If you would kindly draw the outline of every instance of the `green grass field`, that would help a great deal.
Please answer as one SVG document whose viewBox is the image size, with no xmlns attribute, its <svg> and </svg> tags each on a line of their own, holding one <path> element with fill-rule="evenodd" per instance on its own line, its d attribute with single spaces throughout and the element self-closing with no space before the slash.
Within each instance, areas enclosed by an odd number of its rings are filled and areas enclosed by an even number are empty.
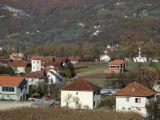
<svg viewBox="0 0 160 120">
<path fill-rule="evenodd" d="M 127 71 L 123 74 L 119 75 L 115 75 L 107 74 L 105 72 L 108 66 L 107 63 L 95 62 L 81 62 L 77 64 L 76 63 L 75 68 L 77 67 L 76 72 L 77 74 L 75 78 L 78 79 L 84 79 L 89 81 L 103 88 L 109 87 L 110 82 L 107 80 L 112 80 L 112 79 L 114 80 L 118 78 L 120 79 L 127 80 L 131 78 L 131 75 L 129 74 L 133 73 L 131 72 L 137 70 L 141 67 L 145 68 L 149 68 L 150 70 L 157 71 L 158 68 L 160 71 L 160 63 L 137 63 L 131 62 L 127 64 L 127 69 L 126 67 Z M 135 76 L 136 78 L 136 75 Z"/>
<path fill-rule="evenodd" d="M 76 69 L 76 73 L 82 73 L 87 72 L 98 71 L 96 70 L 101 71 L 102 71 L 106 69 L 108 65 L 106 64 L 108 63 L 94 62 L 81 62 L 76 65 L 75 66 L 75 67 L 80 66 L 86 66 L 84 68 Z"/>
</svg>

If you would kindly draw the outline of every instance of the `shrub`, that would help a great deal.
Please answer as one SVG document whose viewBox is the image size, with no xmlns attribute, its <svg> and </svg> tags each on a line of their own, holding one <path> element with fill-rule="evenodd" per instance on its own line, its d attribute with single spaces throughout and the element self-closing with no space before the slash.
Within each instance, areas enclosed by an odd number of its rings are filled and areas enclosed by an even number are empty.
<svg viewBox="0 0 160 120">
<path fill-rule="evenodd" d="M 99 107 L 108 107 L 112 109 L 114 108 L 112 107 L 114 107 L 116 102 L 116 98 L 113 96 L 104 96 L 106 97 L 102 97 L 101 104 L 100 102 Z"/>
</svg>

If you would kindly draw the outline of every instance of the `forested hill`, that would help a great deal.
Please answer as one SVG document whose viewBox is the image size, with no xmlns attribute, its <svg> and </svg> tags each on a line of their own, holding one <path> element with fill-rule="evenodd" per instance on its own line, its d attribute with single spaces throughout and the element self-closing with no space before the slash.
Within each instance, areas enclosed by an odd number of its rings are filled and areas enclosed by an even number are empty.
<svg viewBox="0 0 160 120">
<path fill-rule="evenodd" d="M 0 0 L 0 45 L 9 47 L 12 46 L 19 46 L 22 48 L 39 44 L 48 44 L 52 42 L 59 41 L 86 41 L 97 42 L 101 41 L 107 43 L 116 43 L 124 41 L 126 39 L 131 38 L 132 42 L 139 41 L 148 41 L 152 39 L 154 41 L 160 41 L 160 4 L 160 0 Z"/>
</svg>

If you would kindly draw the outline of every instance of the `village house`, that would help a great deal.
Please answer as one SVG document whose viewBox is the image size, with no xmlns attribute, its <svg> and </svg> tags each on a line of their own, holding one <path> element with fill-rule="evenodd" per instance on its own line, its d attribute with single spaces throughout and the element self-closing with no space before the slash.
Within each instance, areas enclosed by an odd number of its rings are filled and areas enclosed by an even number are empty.
<svg viewBox="0 0 160 120">
<path fill-rule="evenodd" d="M 78 56 L 69 56 L 68 59 L 72 64 L 76 64 L 80 61 L 80 57 Z"/>
<path fill-rule="evenodd" d="M 148 88 L 136 82 L 135 82 L 128 84 L 126 87 L 120 90 L 116 93 L 114 94 L 116 97 L 116 111 L 129 112 L 136 112 L 142 115 L 143 116 L 147 116 L 146 103 L 147 105 L 150 101 L 155 99 L 155 92 L 154 92 Z"/>
<path fill-rule="evenodd" d="M 37 71 L 35 72 L 31 72 L 25 76 L 25 77 L 27 81 L 29 86 L 38 86 L 40 82 L 41 83 L 45 82 L 45 80 L 44 71 Z"/>
<path fill-rule="evenodd" d="M 16 60 L 12 62 L 9 62 L 8 66 L 12 67 L 12 68 L 16 74 L 25 73 L 26 72 L 25 69 L 27 66 L 27 62 L 23 60 Z"/>
<path fill-rule="evenodd" d="M 11 60 L 6 58 L 0 58 L 0 66 L 4 66 L 7 67 L 9 62 L 11 62 Z"/>
<path fill-rule="evenodd" d="M 46 69 L 47 79 L 49 84 L 58 84 L 62 82 L 63 81 L 63 77 L 59 74 L 58 68 L 57 68 L 53 66 L 48 66 Z"/>
<path fill-rule="evenodd" d="M 114 60 L 108 63 L 108 67 L 109 67 L 106 72 L 109 73 L 117 73 L 115 74 L 119 73 L 123 73 L 125 71 L 126 65 L 126 61 L 118 59 L 116 60 Z"/>
<path fill-rule="evenodd" d="M 109 55 L 105 54 L 103 55 L 101 55 L 100 58 L 100 62 L 109 62 L 111 59 Z"/>
<path fill-rule="evenodd" d="M 22 60 L 24 56 L 22 53 L 15 53 L 11 54 L 9 58 L 11 58 L 9 59 L 13 61 L 16 60 Z"/>
<path fill-rule="evenodd" d="M 68 107 L 74 109 L 93 109 L 97 107 L 101 100 L 100 91 L 100 87 L 97 86 L 85 80 L 76 80 L 71 83 L 65 86 L 61 89 L 61 107 Z"/>
<path fill-rule="evenodd" d="M 22 100 L 26 99 L 26 97 L 29 93 L 29 87 L 27 86 L 27 82 L 24 78 L 20 76 L 15 76 L 4 75 L 0 76 L 0 99 L 5 100 Z"/>
<path fill-rule="evenodd" d="M 65 62 L 66 58 L 62 57 L 47 56 L 33 56 L 31 60 L 32 70 L 31 71 L 33 72 L 38 71 L 42 71 L 40 70 L 45 69 L 45 67 L 52 65 L 54 65 L 54 63 L 58 63 L 60 68 L 61 64 L 63 66 L 65 66 Z"/>
</svg>

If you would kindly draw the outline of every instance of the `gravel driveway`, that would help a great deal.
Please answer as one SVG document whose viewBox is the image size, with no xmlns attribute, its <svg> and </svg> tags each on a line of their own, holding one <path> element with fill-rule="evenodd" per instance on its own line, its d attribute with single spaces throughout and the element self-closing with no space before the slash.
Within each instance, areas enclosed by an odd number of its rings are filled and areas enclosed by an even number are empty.
<svg viewBox="0 0 160 120">
<path fill-rule="evenodd" d="M 27 107 L 31 107 L 32 106 L 32 102 L 28 102 L 24 101 L 26 102 L 11 101 L 0 101 L 0 110 L 14 109 L 16 108 Z"/>
</svg>

